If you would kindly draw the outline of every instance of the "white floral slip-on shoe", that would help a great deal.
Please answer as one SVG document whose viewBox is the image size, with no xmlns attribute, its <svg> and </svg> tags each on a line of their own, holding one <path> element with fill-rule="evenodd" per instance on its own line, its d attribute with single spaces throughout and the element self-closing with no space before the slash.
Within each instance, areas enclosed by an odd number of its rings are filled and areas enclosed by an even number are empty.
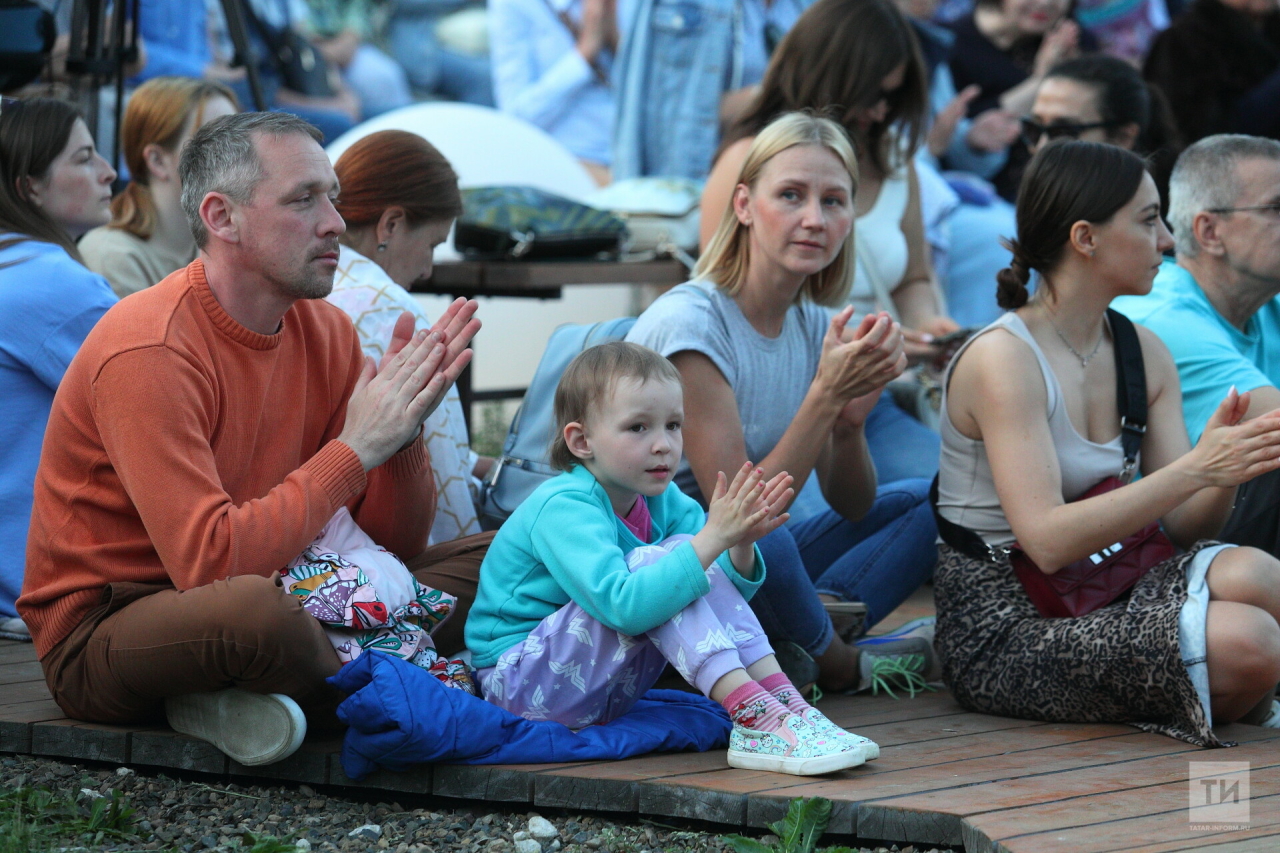
<svg viewBox="0 0 1280 853">
<path fill-rule="evenodd" d="M 858 766 L 864 763 L 863 749 L 842 738 L 833 738 L 823 735 L 797 715 L 791 714 L 784 719 L 783 727 L 776 732 L 764 732 L 749 729 L 734 723 L 727 756 L 729 765 L 735 768 L 770 771 L 802 776 L 830 773 Z"/>
<path fill-rule="evenodd" d="M 842 728 L 831 721 L 816 708 L 812 706 L 801 714 L 802 719 L 815 729 L 825 736 L 833 738 L 842 738 L 855 744 L 862 750 L 865 762 L 879 758 L 880 750 L 878 744 L 870 739 Z"/>
<path fill-rule="evenodd" d="M 301 745 L 307 729 L 305 714 L 293 699 L 281 694 L 261 694 L 235 688 L 213 692 L 190 694 L 167 699 L 165 703 L 166 716 L 171 727 L 178 732 L 209 742 L 241 765 L 254 766 L 274 763 L 292 755 Z"/>
</svg>

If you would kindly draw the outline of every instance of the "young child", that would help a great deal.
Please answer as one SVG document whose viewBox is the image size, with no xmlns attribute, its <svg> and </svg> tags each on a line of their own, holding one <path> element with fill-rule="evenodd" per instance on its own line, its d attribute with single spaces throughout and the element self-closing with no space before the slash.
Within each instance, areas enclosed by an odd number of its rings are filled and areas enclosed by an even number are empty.
<svg viewBox="0 0 1280 853">
<path fill-rule="evenodd" d="M 556 390 L 554 409 L 558 429 L 550 460 L 563 473 L 535 489 L 499 530 L 482 565 L 478 593 L 466 624 L 466 640 L 486 699 L 525 718 L 554 720 L 576 729 L 625 715 L 669 663 L 702 692 L 725 706 L 734 722 L 727 761 L 735 767 L 811 775 L 860 765 L 879 751 L 874 743 L 838 728 L 804 701 L 782 672 L 747 600 L 763 582 L 765 570 L 754 542 L 786 521 L 792 478 L 783 472 L 767 483 L 749 462 L 729 483 L 721 472 L 707 513 L 672 482 L 682 455 L 683 388 L 676 369 L 656 352 L 632 343 L 612 342 L 586 350 L 570 364 Z"/>
</svg>

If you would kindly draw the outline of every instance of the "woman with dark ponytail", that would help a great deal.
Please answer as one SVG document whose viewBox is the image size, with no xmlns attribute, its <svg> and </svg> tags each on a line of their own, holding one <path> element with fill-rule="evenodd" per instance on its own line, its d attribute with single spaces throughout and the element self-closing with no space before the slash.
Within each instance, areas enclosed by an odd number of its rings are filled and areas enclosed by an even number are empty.
<svg viewBox="0 0 1280 853">
<path fill-rule="evenodd" d="M 1028 284 L 1030 280 L 1030 268 L 1026 260 L 1018 254 L 1016 245 L 1012 249 L 1015 253 L 1010 265 L 997 273 L 997 304 L 1003 309 L 1010 311 L 1023 307 L 1029 299 Z"/>
<path fill-rule="evenodd" d="M 943 541 L 935 577 L 938 612 L 936 648 L 957 701 L 973 711 L 1048 721 L 1125 722 L 1204 746 L 1220 746 L 1212 724 L 1239 720 L 1280 728 L 1280 704 L 1273 699 L 1280 673 L 1280 562 L 1263 551 L 1208 542 L 1224 524 L 1239 484 L 1280 466 L 1280 411 L 1242 423 L 1249 397 L 1232 389 L 1193 449 L 1185 436 L 1177 371 L 1159 338 L 1106 308 L 1117 295 L 1147 293 L 1171 237 L 1160 217 L 1156 185 L 1137 156 L 1111 144 L 1058 140 L 1036 153 L 1020 184 L 1012 265 L 999 274 L 998 302 L 1009 311 L 962 348 L 947 374 L 936 507 Z M 1113 580 L 1090 606 L 1073 606 L 1051 585 L 1054 575 L 1073 577 L 1118 554 L 1142 574 L 1128 587 Z M 1129 390 L 1134 374 L 1145 378 L 1146 418 L 1131 399 L 1120 418 L 1118 348 Z M 1160 558 L 1142 560 L 1126 545 L 1141 530 L 1163 544 Z M 1041 275 L 1033 297 L 1026 288 L 1032 269 Z M 1143 477 L 1130 482 L 1135 464 Z"/>
</svg>

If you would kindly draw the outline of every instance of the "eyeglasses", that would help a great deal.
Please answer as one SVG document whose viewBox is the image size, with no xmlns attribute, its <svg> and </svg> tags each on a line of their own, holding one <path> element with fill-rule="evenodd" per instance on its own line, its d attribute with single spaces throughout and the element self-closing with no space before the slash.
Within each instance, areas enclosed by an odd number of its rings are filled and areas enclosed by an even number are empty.
<svg viewBox="0 0 1280 853">
<path fill-rule="evenodd" d="M 1022 117 L 1020 121 L 1022 138 L 1028 147 L 1033 148 L 1039 144 L 1042 136 L 1046 136 L 1050 141 L 1063 138 L 1078 139 L 1082 133 L 1094 129 L 1109 128 L 1115 126 L 1117 122 L 1109 121 L 1103 121 L 1088 123 L 1065 123 L 1044 125 L 1029 117 Z"/>
<path fill-rule="evenodd" d="M 1212 208 L 1206 209 L 1206 212 L 1219 214 L 1236 212 L 1265 211 L 1273 214 L 1280 215 L 1280 202 L 1272 202 L 1274 203 L 1264 205 L 1235 207 Z"/>
</svg>

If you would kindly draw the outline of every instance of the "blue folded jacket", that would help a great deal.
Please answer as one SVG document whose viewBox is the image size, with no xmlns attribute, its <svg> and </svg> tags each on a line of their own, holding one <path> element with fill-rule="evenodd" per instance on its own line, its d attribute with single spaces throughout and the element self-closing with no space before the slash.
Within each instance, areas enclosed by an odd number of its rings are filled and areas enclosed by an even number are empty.
<svg viewBox="0 0 1280 853">
<path fill-rule="evenodd" d="M 348 725 L 340 758 L 346 776 L 358 780 L 376 769 L 404 770 L 421 763 L 494 764 L 553 763 L 626 758 L 651 752 L 702 751 L 726 747 L 732 725 L 723 707 L 700 695 L 672 690 L 650 690 L 628 714 L 610 723 L 574 731 L 556 722 L 527 720 L 459 690 L 446 687 L 426 671 L 394 656 L 369 651 L 347 664 L 328 681 L 350 696 L 338 708 L 338 717 Z"/>
</svg>

